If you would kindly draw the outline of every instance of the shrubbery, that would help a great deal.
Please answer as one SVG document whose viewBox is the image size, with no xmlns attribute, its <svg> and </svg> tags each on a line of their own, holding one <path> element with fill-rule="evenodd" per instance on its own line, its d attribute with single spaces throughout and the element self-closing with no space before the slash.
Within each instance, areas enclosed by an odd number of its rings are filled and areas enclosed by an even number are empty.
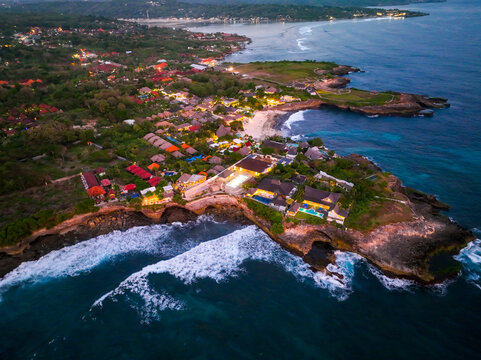
<svg viewBox="0 0 481 360">
<path fill-rule="evenodd" d="M 283 217 L 281 213 L 267 206 L 253 200 L 249 199 L 245 199 L 248 207 L 258 216 L 268 221 L 272 224 L 271 231 L 275 234 L 281 234 L 284 232 L 283 223 Z"/>
</svg>

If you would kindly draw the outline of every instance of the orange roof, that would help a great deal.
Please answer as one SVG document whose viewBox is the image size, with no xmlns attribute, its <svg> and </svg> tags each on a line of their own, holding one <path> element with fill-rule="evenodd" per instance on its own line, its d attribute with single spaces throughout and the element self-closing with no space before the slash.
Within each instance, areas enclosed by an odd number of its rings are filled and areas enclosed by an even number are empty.
<svg viewBox="0 0 481 360">
<path fill-rule="evenodd" d="M 159 169 L 159 165 L 157 163 L 153 163 L 148 166 L 146 167 L 150 170 L 153 171 L 155 169 Z"/>
<path fill-rule="evenodd" d="M 186 144 L 182 144 L 181 147 L 184 149 L 186 149 L 190 147 L 190 146 Z"/>
<path fill-rule="evenodd" d="M 155 69 L 162 69 L 168 66 L 168 64 L 164 62 L 165 63 L 161 63 L 154 66 Z"/>
<path fill-rule="evenodd" d="M 174 152 L 180 150 L 179 148 L 174 145 L 173 145 L 169 147 L 164 151 L 170 152 Z"/>
</svg>

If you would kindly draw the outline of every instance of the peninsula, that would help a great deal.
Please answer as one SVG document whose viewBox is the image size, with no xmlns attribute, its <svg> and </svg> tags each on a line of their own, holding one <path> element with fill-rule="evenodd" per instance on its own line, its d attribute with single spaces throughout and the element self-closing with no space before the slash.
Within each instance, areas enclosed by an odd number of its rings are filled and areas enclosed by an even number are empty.
<svg viewBox="0 0 481 360">
<path fill-rule="evenodd" d="M 4 275 L 22 261 L 35 259 L 51 250 L 118 229 L 161 222 L 188 221 L 203 213 L 232 217 L 254 223 L 285 248 L 300 256 L 316 270 L 327 271 L 327 265 L 335 260 L 335 249 L 356 252 L 389 275 L 411 278 L 423 283 L 434 283 L 456 274 L 460 266 L 448 255 L 459 251 L 474 235 L 439 213 L 448 208 L 433 197 L 402 186 L 401 181 L 359 155 L 340 156 L 317 138 L 294 141 L 273 130 L 279 114 L 302 109 L 332 106 L 369 115 L 415 116 L 433 114 L 429 109 L 447 107 L 447 100 L 393 92 L 377 92 L 348 88 L 347 74 L 359 69 L 325 62 L 269 62 L 245 64 L 220 64 L 226 55 L 243 48 L 249 39 L 233 34 L 203 34 L 163 28 L 149 28 L 133 23 L 88 17 L 52 15 L 48 17 L 18 15 L 6 17 L 0 25 L 5 52 L 0 65 L 0 126 L 2 130 L 1 174 L 0 275 Z"/>
</svg>

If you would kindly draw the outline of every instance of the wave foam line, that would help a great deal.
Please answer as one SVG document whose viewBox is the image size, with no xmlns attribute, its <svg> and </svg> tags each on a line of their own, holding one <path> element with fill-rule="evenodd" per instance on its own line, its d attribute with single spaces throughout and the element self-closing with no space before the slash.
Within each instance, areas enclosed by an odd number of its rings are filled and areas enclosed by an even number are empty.
<svg viewBox="0 0 481 360">
<path fill-rule="evenodd" d="M 52 278 L 58 278 L 70 276 L 77 276 L 88 271 L 104 262 L 123 254 L 138 252 L 147 253 L 160 253 L 165 254 L 178 252 L 179 245 L 173 242 L 169 243 L 169 234 L 179 226 L 157 225 L 152 226 L 136 227 L 123 232 L 117 231 L 104 235 L 50 252 L 37 260 L 25 262 L 2 278 L 0 282 L 0 291 L 12 286 L 25 283 L 33 283 Z"/>
<path fill-rule="evenodd" d="M 465 248 L 461 250 L 459 254 L 453 257 L 458 261 L 461 262 L 463 266 L 463 273 L 467 281 L 472 284 L 481 290 L 481 239 L 476 239 L 468 244 Z"/>
<path fill-rule="evenodd" d="M 189 285 L 201 279 L 209 278 L 219 283 L 229 278 L 237 277 L 240 272 L 244 271 L 241 266 L 246 260 L 256 260 L 280 265 L 286 271 L 294 275 L 298 280 L 303 281 L 311 280 L 316 286 L 326 289 L 339 300 L 345 300 L 351 291 L 351 284 L 354 273 L 354 265 L 361 258 L 356 254 L 338 252 L 338 262 L 329 269 L 342 275 L 344 279 L 322 273 L 314 273 L 302 259 L 287 252 L 265 235 L 261 230 L 254 226 L 249 226 L 216 239 L 204 242 L 189 250 L 175 257 L 145 267 L 127 278 L 115 289 L 99 298 L 91 307 L 102 307 L 106 299 L 115 300 L 118 296 L 125 295 L 141 294 L 145 291 L 149 275 L 167 273 L 182 281 L 185 285 Z M 149 306 L 148 302 L 144 301 L 144 306 Z"/>
</svg>

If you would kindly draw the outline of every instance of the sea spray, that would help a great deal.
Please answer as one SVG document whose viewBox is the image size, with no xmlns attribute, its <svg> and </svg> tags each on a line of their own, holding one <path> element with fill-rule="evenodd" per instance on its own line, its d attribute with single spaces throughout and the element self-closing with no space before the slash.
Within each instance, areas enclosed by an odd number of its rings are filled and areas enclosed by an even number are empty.
<svg viewBox="0 0 481 360">
<path fill-rule="evenodd" d="M 454 256 L 455 259 L 462 263 L 463 267 L 462 271 L 465 278 L 468 282 L 481 289 L 481 239 L 476 239 L 468 244 L 464 249 L 462 249 L 458 255 Z"/>
<path fill-rule="evenodd" d="M 179 223 L 168 225 L 156 225 L 136 227 L 123 231 L 114 231 L 108 234 L 99 236 L 83 242 L 57 250 L 52 251 L 37 260 L 25 262 L 15 269 L 0 279 L 0 293 L 15 285 L 40 282 L 49 279 L 76 276 L 89 271 L 107 261 L 113 261 L 120 256 L 135 253 L 141 253 L 168 256 L 172 256 L 184 251 L 198 244 L 199 240 L 188 239 L 181 241 L 172 239 L 172 233 L 182 229 L 187 231 L 191 228 L 204 223 L 213 223 L 212 218 L 205 216 L 201 216 L 197 220 L 185 224 Z"/>
<path fill-rule="evenodd" d="M 106 299 L 114 301 L 120 298 L 127 299 L 135 304 L 135 309 L 143 316 L 148 313 L 151 320 L 156 309 L 144 309 L 152 305 L 151 299 L 155 299 L 154 306 L 159 312 L 166 309 L 175 310 L 184 309 L 188 304 L 174 298 L 163 289 L 159 291 L 150 282 L 155 274 L 169 274 L 189 286 L 201 279 L 210 279 L 218 283 L 237 277 L 246 270 L 242 265 L 247 261 L 259 261 L 277 265 L 293 275 L 300 281 L 328 290 L 330 294 L 339 300 L 346 300 L 352 289 L 352 280 L 354 273 L 354 266 L 362 257 L 352 253 L 336 252 L 338 260 L 335 265 L 330 266 L 330 270 L 343 276 L 330 275 L 320 272 L 313 272 L 308 265 L 300 258 L 284 250 L 257 227 L 249 226 L 216 239 L 204 242 L 189 250 L 172 258 L 152 264 L 133 274 L 120 283 L 118 287 L 96 300 L 90 309 L 102 308 Z M 135 300 L 139 295 L 143 299 L 141 306 Z"/>
</svg>

